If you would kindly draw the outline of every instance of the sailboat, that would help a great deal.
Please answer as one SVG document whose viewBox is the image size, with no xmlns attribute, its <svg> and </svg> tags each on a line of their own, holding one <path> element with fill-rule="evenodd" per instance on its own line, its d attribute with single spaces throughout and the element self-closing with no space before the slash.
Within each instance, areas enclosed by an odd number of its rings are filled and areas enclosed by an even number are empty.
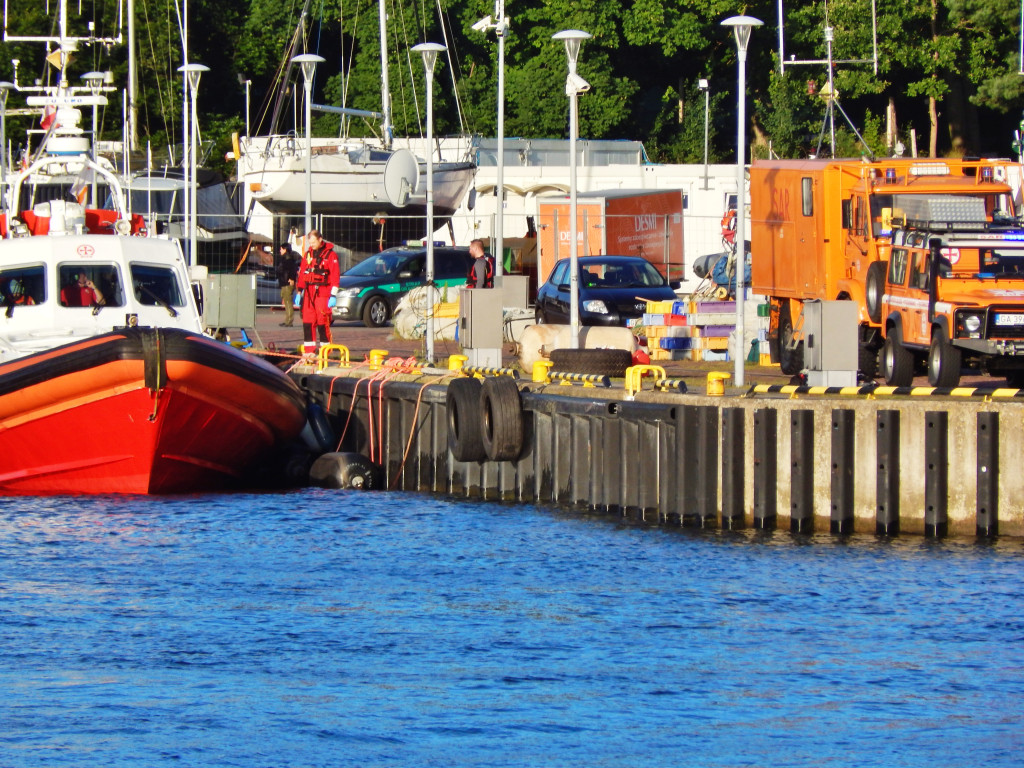
<svg viewBox="0 0 1024 768">
<path fill-rule="evenodd" d="M 370 240 L 382 248 L 425 236 L 426 192 L 426 161 L 406 149 L 394 148 L 388 72 L 385 1 L 380 0 L 382 113 L 375 113 L 314 104 L 313 109 L 382 119 L 383 142 L 375 143 L 359 139 L 313 139 L 309 148 L 295 133 L 246 138 L 240 140 L 239 177 L 252 199 L 274 214 L 304 215 L 307 192 L 307 157 L 311 154 L 311 212 L 337 216 L 322 223 L 327 237 L 343 247 L 365 251 Z M 461 203 L 471 185 L 477 164 L 468 159 L 433 162 L 434 221 L 437 228 L 444 226 Z"/>
</svg>

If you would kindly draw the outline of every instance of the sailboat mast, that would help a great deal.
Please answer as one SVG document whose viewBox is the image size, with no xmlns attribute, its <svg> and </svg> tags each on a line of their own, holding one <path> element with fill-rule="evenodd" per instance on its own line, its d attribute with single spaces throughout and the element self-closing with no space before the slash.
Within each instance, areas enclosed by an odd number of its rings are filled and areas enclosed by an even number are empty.
<svg viewBox="0 0 1024 768">
<path fill-rule="evenodd" d="M 305 25 L 312 0 L 304 0 L 303 8 L 299 15 L 299 19 L 286 53 L 286 57 L 283 63 L 283 74 L 280 80 L 280 86 L 277 91 L 269 125 L 269 133 L 273 134 L 278 132 L 278 127 L 283 110 L 291 75 L 294 66 L 292 60 L 295 55 L 299 42 L 305 39 Z"/>
<path fill-rule="evenodd" d="M 386 150 L 392 147 L 393 132 L 391 94 L 390 96 L 387 39 L 387 24 L 385 4 L 385 0 L 379 0 L 379 18 L 380 40 L 382 105 L 383 119 L 383 137 Z"/>
<path fill-rule="evenodd" d="M 137 92 L 137 66 L 136 53 L 134 0 L 128 0 L 127 8 L 128 12 L 127 26 L 128 30 L 128 129 L 127 133 L 128 137 L 129 150 L 134 151 L 138 147 Z"/>
</svg>

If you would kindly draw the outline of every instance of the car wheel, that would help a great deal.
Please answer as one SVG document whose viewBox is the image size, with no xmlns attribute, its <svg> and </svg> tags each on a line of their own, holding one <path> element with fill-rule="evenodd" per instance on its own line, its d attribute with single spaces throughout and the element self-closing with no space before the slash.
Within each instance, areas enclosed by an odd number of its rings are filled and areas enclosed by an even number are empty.
<svg viewBox="0 0 1024 768">
<path fill-rule="evenodd" d="M 368 327 L 379 327 L 386 324 L 390 315 L 390 309 L 386 299 L 380 296 L 372 296 L 367 301 L 363 309 L 362 317 L 364 324 Z"/>
<path fill-rule="evenodd" d="M 960 350 L 952 345 L 945 330 L 940 327 L 934 330 L 928 356 L 928 379 L 930 384 L 935 387 L 956 387 L 959 383 L 961 377 L 962 357 Z"/>
<path fill-rule="evenodd" d="M 882 373 L 887 385 L 901 387 L 909 386 L 913 383 L 914 371 L 914 354 L 904 346 L 899 339 L 897 330 L 893 329 L 887 334 L 882 353 Z"/>
<path fill-rule="evenodd" d="M 546 321 L 542 310 L 539 306 L 535 310 L 535 324 L 545 324 Z"/>
</svg>

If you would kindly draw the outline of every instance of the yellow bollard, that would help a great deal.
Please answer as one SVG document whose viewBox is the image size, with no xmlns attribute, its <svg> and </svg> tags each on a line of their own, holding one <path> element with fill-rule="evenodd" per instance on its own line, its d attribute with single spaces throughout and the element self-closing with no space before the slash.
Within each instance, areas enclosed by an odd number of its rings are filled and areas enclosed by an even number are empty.
<svg viewBox="0 0 1024 768">
<path fill-rule="evenodd" d="M 378 370 L 382 368 L 383 363 L 389 354 L 387 350 L 375 349 L 371 349 L 369 353 L 369 366 L 370 370 Z"/>
<path fill-rule="evenodd" d="M 338 364 L 339 367 L 348 367 L 350 363 L 350 354 L 349 350 L 346 346 L 338 344 L 325 344 L 318 349 L 317 370 L 321 371 L 328 367 L 330 360 L 330 356 L 332 352 L 338 352 L 339 357 Z"/>
<path fill-rule="evenodd" d="M 535 383 L 549 383 L 549 379 L 548 372 L 552 366 L 552 362 L 548 360 L 539 360 L 534 363 L 532 371 L 532 381 Z"/>
<path fill-rule="evenodd" d="M 625 387 L 628 395 L 633 396 L 642 389 L 642 385 L 641 381 L 644 374 L 649 373 L 660 379 L 664 379 L 666 375 L 665 369 L 661 366 L 653 365 L 635 365 L 626 368 Z"/>
<path fill-rule="evenodd" d="M 468 359 L 469 358 L 465 355 L 454 354 L 449 356 L 448 361 L 448 371 L 458 371 L 463 368 Z"/>
<path fill-rule="evenodd" d="M 730 374 L 722 372 L 710 372 L 707 376 L 707 395 L 712 396 L 720 396 L 724 395 L 724 380 L 730 378 Z"/>
</svg>

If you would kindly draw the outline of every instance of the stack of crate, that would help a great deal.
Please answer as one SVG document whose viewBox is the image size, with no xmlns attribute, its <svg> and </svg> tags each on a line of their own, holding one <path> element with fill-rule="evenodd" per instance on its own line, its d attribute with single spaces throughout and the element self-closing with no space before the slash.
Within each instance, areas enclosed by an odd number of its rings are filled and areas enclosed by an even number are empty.
<svg viewBox="0 0 1024 768">
<path fill-rule="evenodd" d="M 648 342 L 648 349 L 652 360 L 726 361 L 730 359 L 729 351 L 729 340 L 735 329 L 735 318 L 736 306 L 734 301 L 715 301 L 694 299 L 687 301 L 664 301 L 647 303 L 647 311 L 641 319 Z M 766 339 L 767 327 L 767 312 L 762 314 L 760 305 L 758 311 L 759 325 L 763 324 L 765 328 L 758 328 L 758 340 Z M 759 349 L 766 349 L 766 344 L 758 344 Z M 766 356 L 760 356 L 762 364 Z"/>
</svg>

